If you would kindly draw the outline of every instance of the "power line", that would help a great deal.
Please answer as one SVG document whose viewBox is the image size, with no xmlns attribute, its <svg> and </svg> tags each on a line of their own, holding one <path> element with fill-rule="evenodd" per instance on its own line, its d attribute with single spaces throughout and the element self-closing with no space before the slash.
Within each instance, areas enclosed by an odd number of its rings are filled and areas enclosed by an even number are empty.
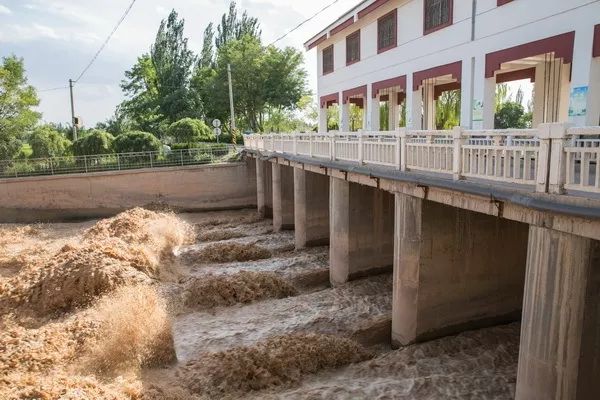
<svg viewBox="0 0 600 400">
<path fill-rule="evenodd" d="M 137 0 L 132 0 L 132 1 L 123 14 L 111 32 L 98 50 L 87 65 L 80 74 L 74 81 L 76 84 L 80 80 L 93 64 L 104 49 L 114 34 L 125 19 L 131 10 L 136 1 Z"/>
<path fill-rule="evenodd" d="M 60 86 L 62 87 L 57 87 L 46 89 L 39 90 L 36 92 L 47 92 L 61 90 L 67 89 L 70 87 L 66 86 Z"/>
<path fill-rule="evenodd" d="M 318 11 L 310 17 L 301 22 L 293 28 L 275 40 L 271 43 L 268 45 L 270 46 L 285 38 L 286 37 L 291 33 L 298 29 L 306 23 L 310 21 L 323 12 L 332 6 L 340 0 L 334 0 L 334 1 L 330 3 Z"/>
</svg>

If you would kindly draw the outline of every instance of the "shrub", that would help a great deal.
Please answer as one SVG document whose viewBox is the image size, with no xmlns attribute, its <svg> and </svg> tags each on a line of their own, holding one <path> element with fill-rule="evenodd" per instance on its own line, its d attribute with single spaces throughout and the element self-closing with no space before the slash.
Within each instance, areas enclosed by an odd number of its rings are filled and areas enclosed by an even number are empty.
<svg viewBox="0 0 600 400">
<path fill-rule="evenodd" d="M 32 151 L 32 157 L 37 158 L 59 157 L 69 155 L 71 151 L 72 142 L 61 133 L 49 126 L 42 126 L 35 129 L 28 141 Z"/>
<path fill-rule="evenodd" d="M 168 134 L 175 142 L 180 143 L 211 142 L 215 141 L 216 138 L 212 130 L 201 120 L 189 118 L 184 118 L 170 125 L 168 129 Z"/>
<path fill-rule="evenodd" d="M 73 144 L 73 150 L 76 156 L 102 154 L 108 154 L 113 153 L 113 147 L 114 137 L 110 133 L 100 130 L 92 130 L 87 135 L 77 140 Z"/>
<path fill-rule="evenodd" d="M 161 143 L 153 134 L 140 131 L 132 131 L 123 133 L 117 136 L 114 141 L 114 148 L 117 153 L 142 152 L 150 151 L 155 152 L 161 151 L 162 147 Z"/>
</svg>

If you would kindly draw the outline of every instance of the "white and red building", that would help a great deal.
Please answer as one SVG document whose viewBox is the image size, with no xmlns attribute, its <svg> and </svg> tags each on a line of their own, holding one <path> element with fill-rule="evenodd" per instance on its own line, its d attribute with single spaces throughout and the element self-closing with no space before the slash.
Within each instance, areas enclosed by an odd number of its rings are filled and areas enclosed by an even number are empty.
<svg viewBox="0 0 600 400">
<path fill-rule="evenodd" d="M 399 126 L 400 119 L 411 129 L 435 129 L 435 115 L 436 99 L 445 91 L 460 89 L 461 108 L 459 125 L 472 129 L 492 129 L 494 125 L 496 84 L 525 79 L 534 82 L 533 107 L 533 126 L 546 122 L 571 122 L 579 126 L 600 125 L 600 1 L 584 0 L 364 0 L 305 43 L 306 50 L 315 49 L 318 53 L 318 97 L 320 105 L 319 132 L 327 131 L 327 108 L 335 104 L 339 105 L 339 130 L 350 131 L 350 104 L 362 109 L 363 130 L 378 131 L 385 125 L 391 130 Z M 380 108 L 387 105 L 389 124 L 382 124 Z M 406 111 L 402 119 L 399 115 L 399 109 Z"/>
</svg>

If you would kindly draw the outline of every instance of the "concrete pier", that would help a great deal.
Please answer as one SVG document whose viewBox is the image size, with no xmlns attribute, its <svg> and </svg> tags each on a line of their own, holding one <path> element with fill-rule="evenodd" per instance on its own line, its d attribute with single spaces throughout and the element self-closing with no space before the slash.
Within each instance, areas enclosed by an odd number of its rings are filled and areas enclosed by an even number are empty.
<svg viewBox="0 0 600 400">
<path fill-rule="evenodd" d="M 257 158 L 256 161 L 256 173 L 257 195 L 257 206 L 260 216 L 264 218 L 271 218 L 273 215 L 273 204 L 272 181 L 272 170 L 271 163 L 267 161 L 263 161 Z"/>
<path fill-rule="evenodd" d="M 392 328 L 392 343 L 397 347 L 470 329 L 518 320 L 521 309 L 527 250 L 528 226 L 524 224 L 466 210 L 447 206 L 402 194 L 396 194 L 394 249 L 394 282 Z"/>
<path fill-rule="evenodd" d="M 349 182 L 336 178 L 331 178 L 330 189 L 330 278 L 332 285 L 344 283 L 355 278 L 387 270 L 393 263 L 394 196 L 390 193 L 371 187 Z"/>
<path fill-rule="evenodd" d="M 309 172 L 299 168 L 294 168 L 294 177 L 295 243 L 297 249 L 313 246 L 326 245 L 329 243 L 329 176 Z"/>
<path fill-rule="evenodd" d="M 294 175 L 293 168 L 288 166 L 272 163 L 273 219 L 273 228 L 276 233 L 282 230 L 294 230 Z"/>
<path fill-rule="evenodd" d="M 530 230 L 522 324 L 516 396 L 517 400 L 586 400 L 599 399 L 600 392 L 600 242 L 531 225 Z"/>
</svg>

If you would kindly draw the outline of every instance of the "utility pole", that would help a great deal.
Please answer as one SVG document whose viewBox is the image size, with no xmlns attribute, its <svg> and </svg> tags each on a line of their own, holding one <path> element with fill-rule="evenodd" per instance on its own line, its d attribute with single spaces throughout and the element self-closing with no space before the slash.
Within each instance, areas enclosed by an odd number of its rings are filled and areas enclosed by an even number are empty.
<svg viewBox="0 0 600 400">
<path fill-rule="evenodd" d="M 231 121 L 230 128 L 232 137 L 234 136 L 235 128 L 236 130 L 235 123 L 234 107 L 233 94 L 232 83 L 231 72 L 231 68 L 230 64 L 228 64 L 227 69 L 228 74 L 229 90 L 230 107 Z"/>
<path fill-rule="evenodd" d="M 73 83 L 72 79 L 69 79 L 70 96 L 71 106 L 72 125 L 73 141 L 76 141 L 78 138 L 77 128 L 75 118 L 74 104 L 73 89 Z"/>
</svg>

